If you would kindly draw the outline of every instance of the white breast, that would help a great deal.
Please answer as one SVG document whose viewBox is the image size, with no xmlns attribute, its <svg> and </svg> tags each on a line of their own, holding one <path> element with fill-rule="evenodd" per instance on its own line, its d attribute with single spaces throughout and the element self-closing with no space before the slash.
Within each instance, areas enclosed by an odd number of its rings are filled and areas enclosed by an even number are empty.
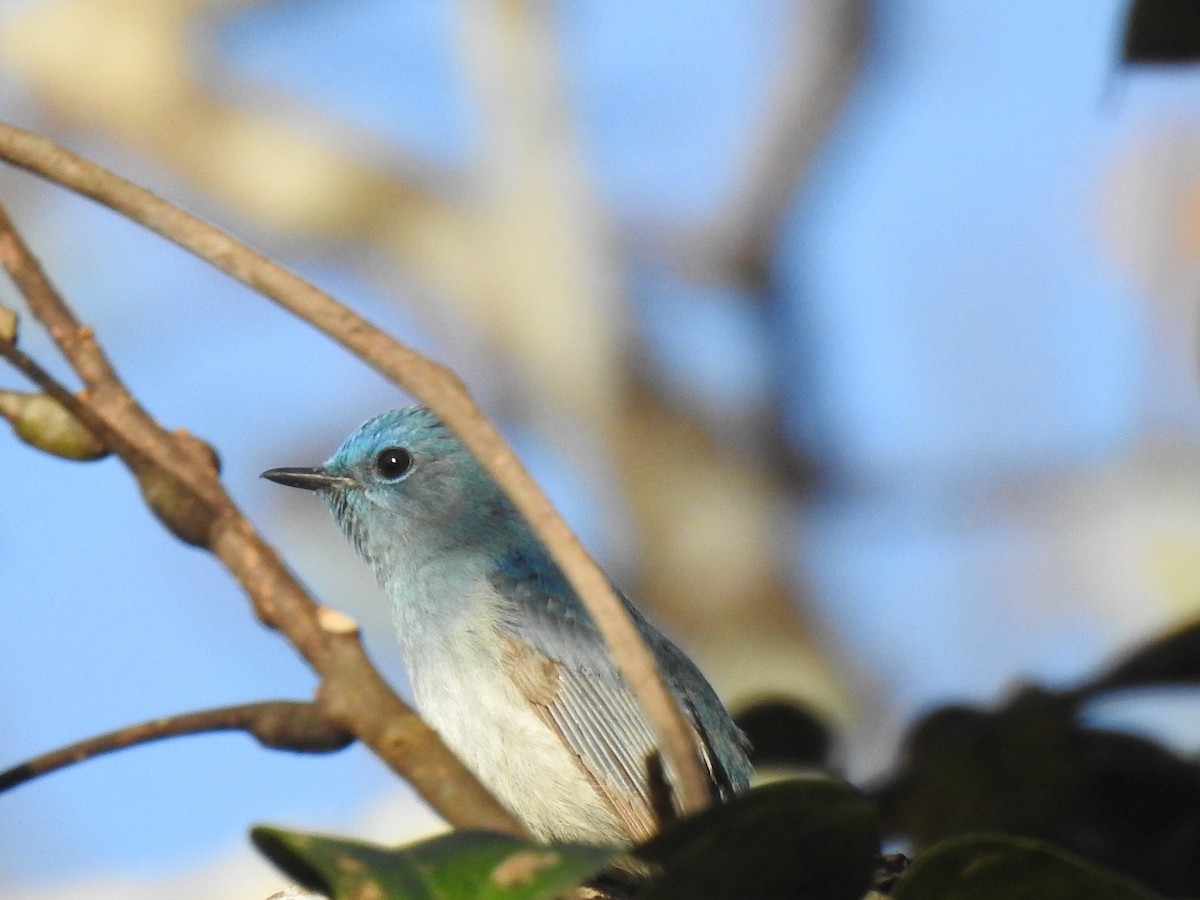
<svg viewBox="0 0 1200 900">
<path fill-rule="evenodd" d="M 629 840 L 574 758 L 511 683 L 504 668 L 495 616 L 498 605 L 490 584 L 480 578 L 451 610 L 420 608 L 424 603 L 396 603 L 395 618 L 418 711 L 491 792 L 540 839 L 624 845 Z"/>
</svg>

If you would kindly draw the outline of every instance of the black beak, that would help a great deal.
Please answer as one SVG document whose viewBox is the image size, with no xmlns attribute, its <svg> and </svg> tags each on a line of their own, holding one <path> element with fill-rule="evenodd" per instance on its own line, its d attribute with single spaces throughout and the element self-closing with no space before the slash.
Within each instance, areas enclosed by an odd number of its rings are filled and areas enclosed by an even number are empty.
<svg viewBox="0 0 1200 900">
<path fill-rule="evenodd" d="M 270 469 L 261 473 L 261 477 L 286 486 L 313 491 L 319 491 L 338 486 L 349 486 L 353 483 L 351 479 L 330 473 L 321 468 L 285 467 Z"/>
</svg>

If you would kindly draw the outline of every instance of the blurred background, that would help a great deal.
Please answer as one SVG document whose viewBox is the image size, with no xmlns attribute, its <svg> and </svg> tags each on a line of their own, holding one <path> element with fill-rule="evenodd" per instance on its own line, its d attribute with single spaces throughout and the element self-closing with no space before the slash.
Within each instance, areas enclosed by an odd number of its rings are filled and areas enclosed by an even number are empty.
<svg viewBox="0 0 1200 900">
<path fill-rule="evenodd" d="M 1067 687 L 1150 635 L 1195 616 L 1200 592 L 1200 416 L 1195 339 L 1200 245 L 1200 78 L 1192 67 L 1128 70 L 1118 63 L 1125 1 L 965 3 L 934 0 L 466 1 L 0 0 L 0 118 L 57 140 L 243 237 L 396 334 L 459 370 L 609 573 L 693 654 L 732 708 L 763 696 L 798 697 L 837 734 L 834 765 L 860 782 L 890 770 L 906 723 L 942 702 L 996 703 L 1023 680 Z M 381 596 L 317 502 L 258 480 L 265 467 L 318 463 L 363 419 L 409 399 L 313 331 L 234 282 L 107 211 L 12 169 L 0 168 L 0 200 L 134 391 L 164 424 L 189 428 L 220 448 L 228 488 L 321 599 L 364 622 L 373 658 L 403 693 L 405 679 Z M 120 463 L 67 464 L 0 437 L 0 767 L 98 732 L 169 713 L 313 692 L 313 677 L 284 643 L 256 623 L 239 591 L 211 559 L 172 540 L 145 511 Z M 399 843 L 439 827 L 436 818 L 361 747 L 325 758 L 279 755 L 236 735 L 179 739 L 90 762 L 0 795 L 0 893 L 10 898 L 267 896 L 283 882 L 247 848 L 246 827 L 258 821 Z M 1105 706 L 1105 722 L 1155 734 L 1188 755 L 1200 745 L 1200 717 L 1177 703 Z M 26 317 L 22 345 L 65 379 L 49 343 Z M 0 387 L 27 387 L 0 368 Z M 22 308 L 7 281 L 0 302 Z"/>
</svg>

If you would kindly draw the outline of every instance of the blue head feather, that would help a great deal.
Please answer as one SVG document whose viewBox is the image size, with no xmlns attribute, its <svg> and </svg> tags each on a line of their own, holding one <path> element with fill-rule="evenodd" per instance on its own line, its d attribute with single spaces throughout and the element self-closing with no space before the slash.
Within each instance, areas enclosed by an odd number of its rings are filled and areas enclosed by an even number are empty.
<svg viewBox="0 0 1200 900">
<path fill-rule="evenodd" d="M 385 412 L 364 424 L 341 444 L 322 468 L 328 473 L 346 479 L 326 493 L 334 516 L 357 550 L 382 575 L 400 563 L 400 569 L 461 547 L 481 548 L 524 537 L 529 530 L 503 491 L 449 429 L 431 411 L 419 406 Z M 412 462 L 401 476 L 390 477 L 378 467 L 380 456 L 390 451 L 404 451 Z"/>
</svg>

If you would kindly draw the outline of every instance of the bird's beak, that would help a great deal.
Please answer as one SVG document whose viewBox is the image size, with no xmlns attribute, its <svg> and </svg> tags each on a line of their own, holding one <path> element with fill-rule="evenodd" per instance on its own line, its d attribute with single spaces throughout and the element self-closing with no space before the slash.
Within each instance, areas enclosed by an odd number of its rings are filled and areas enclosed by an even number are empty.
<svg viewBox="0 0 1200 900">
<path fill-rule="evenodd" d="M 261 477 L 286 486 L 313 491 L 318 491 L 341 486 L 348 487 L 355 483 L 347 477 L 329 473 L 324 468 L 283 467 L 270 469 L 261 473 Z"/>
</svg>

